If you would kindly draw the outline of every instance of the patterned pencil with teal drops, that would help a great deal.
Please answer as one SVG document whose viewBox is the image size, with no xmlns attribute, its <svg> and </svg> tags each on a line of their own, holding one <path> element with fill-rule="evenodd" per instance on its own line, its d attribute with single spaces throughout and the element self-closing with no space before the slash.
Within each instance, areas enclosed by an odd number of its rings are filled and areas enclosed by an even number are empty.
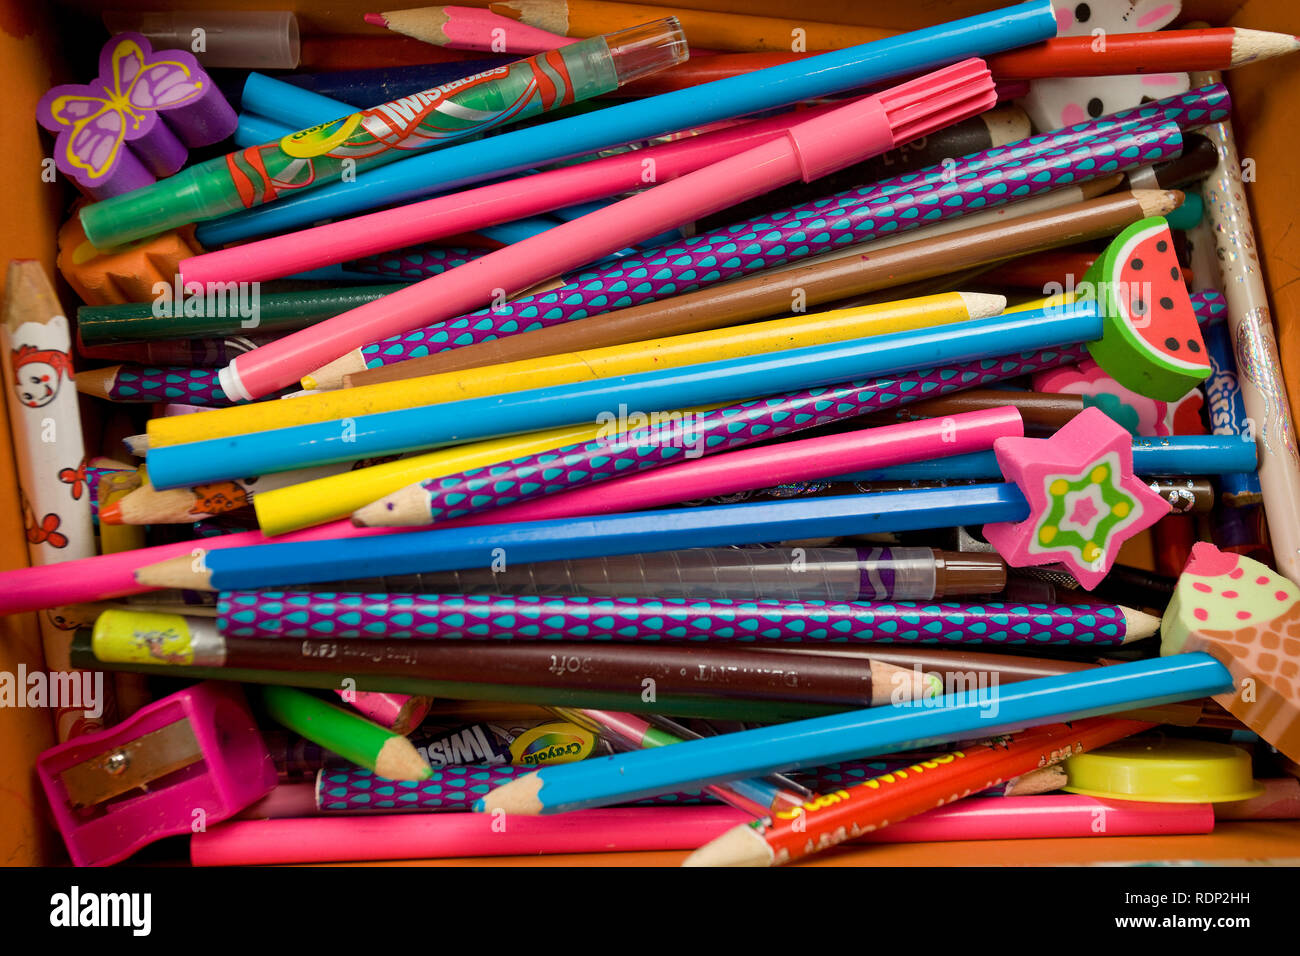
<svg viewBox="0 0 1300 956">
<path fill-rule="evenodd" d="M 230 591 L 219 594 L 217 624 L 224 636 L 242 638 L 353 638 L 482 641 L 544 641 L 638 643 L 704 642 L 814 644 L 823 643 L 901 643 L 1106 646 L 1126 643 L 1154 635 L 1160 619 L 1119 605 L 1061 605 L 990 602 L 848 602 L 558 596 L 449 595 L 263 591 Z"/>
<path fill-rule="evenodd" d="M 323 812 L 463 811 L 467 811 L 491 789 L 534 771 L 536 767 L 519 765 L 467 764 L 434 769 L 429 779 L 421 781 L 392 781 L 363 768 L 324 769 L 318 772 L 316 786 L 317 809 Z M 717 802 L 699 790 L 651 796 L 628 804 L 632 806 L 682 806 Z"/>
<path fill-rule="evenodd" d="M 76 384 L 79 392 L 115 402 L 132 403 L 182 402 L 192 405 L 213 408 L 244 403 L 228 397 L 220 387 L 217 368 L 158 367 L 124 364 L 76 373 Z"/>
<path fill-rule="evenodd" d="M 1082 345 L 970 362 L 754 399 L 699 413 L 682 426 L 682 439 L 664 443 L 662 437 L 634 430 L 613 440 L 602 438 L 418 482 L 357 510 L 352 521 L 359 526 L 423 526 L 483 513 L 485 523 L 507 520 L 491 510 L 683 461 L 689 446 L 710 455 L 865 414 L 1080 361 L 1088 354 Z"/>
<path fill-rule="evenodd" d="M 918 227 L 1036 196 L 1056 189 L 1171 158 L 1183 149 L 1177 121 L 1190 111 L 1179 108 L 1175 119 L 1151 118 L 1057 145 L 1045 144 L 1031 156 L 988 166 L 975 165 L 969 157 L 950 169 L 935 167 L 902 177 L 892 191 L 870 186 L 703 234 L 577 276 L 558 289 L 519 298 L 513 301 L 365 345 L 356 360 L 371 368 L 681 294 L 812 256 L 831 252 Z M 1209 95 L 1192 97 L 1202 116 L 1227 112 L 1224 106 L 1208 107 Z"/>
</svg>

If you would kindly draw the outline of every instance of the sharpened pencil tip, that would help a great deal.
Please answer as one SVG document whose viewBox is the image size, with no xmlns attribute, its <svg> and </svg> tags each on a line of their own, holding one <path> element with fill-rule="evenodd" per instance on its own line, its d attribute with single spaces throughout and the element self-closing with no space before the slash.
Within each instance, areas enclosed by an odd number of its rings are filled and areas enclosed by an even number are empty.
<svg viewBox="0 0 1300 956">
<path fill-rule="evenodd" d="M 373 25 L 387 28 L 388 22 L 382 13 L 365 13 L 363 16 L 364 21 Z"/>
</svg>

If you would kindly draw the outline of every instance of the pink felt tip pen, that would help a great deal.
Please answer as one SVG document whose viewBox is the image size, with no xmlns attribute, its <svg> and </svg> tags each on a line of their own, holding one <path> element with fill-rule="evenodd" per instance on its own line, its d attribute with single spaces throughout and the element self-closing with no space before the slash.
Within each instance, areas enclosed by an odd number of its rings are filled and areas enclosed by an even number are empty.
<svg viewBox="0 0 1300 956">
<path fill-rule="evenodd" d="M 729 126 L 683 139 L 428 199 L 423 201 L 198 255 L 182 261 L 179 268 L 184 283 L 264 281 L 467 232 L 644 187 L 648 182 L 666 182 L 764 142 L 780 137 L 792 126 L 837 108 L 833 104 Z"/>
<path fill-rule="evenodd" d="M 267 395 L 302 379 L 307 387 L 318 387 L 311 373 L 367 343 L 475 310 L 504 292 L 520 290 L 695 219 L 799 179 L 810 181 L 990 108 L 996 102 L 991 76 L 982 60 L 970 59 L 836 109 L 789 128 L 785 135 L 484 256 L 383 298 L 241 355 L 220 371 L 220 383 L 227 395 L 247 401 Z"/>
</svg>

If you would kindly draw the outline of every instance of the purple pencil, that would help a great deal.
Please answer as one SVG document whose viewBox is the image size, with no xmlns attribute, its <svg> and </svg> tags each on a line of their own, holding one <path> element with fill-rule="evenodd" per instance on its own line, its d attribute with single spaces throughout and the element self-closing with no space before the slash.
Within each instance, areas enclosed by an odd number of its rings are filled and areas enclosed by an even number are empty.
<svg viewBox="0 0 1300 956">
<path fill-rule="evenodd" d="M 656 255 L 628 258 L 616 266 L 584 273 L 560 288 L 386 339 L 363 348 L 360 355 L 334 364 L 330 370 L 340 376 L 364 367 L 374 367 L 651 301 L 960 214 L 1036 195 L 1050 189 L 1168 158 L 1169 154 L 1125 156 L 1122 163 L 1088 154 L 1092 146 L 1104 153 L 1104 144 L 1166 121 L 1187 130 L 1211 123 L 1229 113 L 1227 90 L 1218 85 L 1148 104 L 1120 114 L 968 156 L 953 166 L 936 166 L 702 235 L 657 251 Z M 1055 169 L 1062 156 L 1075 159 L 1066 171 Z"/>
<path fill-rule="evenodd" d="M 261 591 L 221 592 L 217 608 L 217 628 L 231 638 L 370 638 L 461 641 L 667 643 L 925 643 L 929 644 L 1102 646 L 1117 645 L 1151 636 L 1160 625 L 1156 617 L 1116 605 L 1057 605 L 990 602 L 849 602 L 562 596 L 447 595 Z"/>
<path fill-rule="evenodd" d="M 464 264 L 484 254 L 485 250 L 424 244 L 395 250 L 362 258 L 345 263 L 344 267 L 352 271 L 400 279 L 424 279 Z"/>
<path fill-rule="evenodd" d="M 197 367 L 159 367 L 124 364 L 102 368 L 78 374 L 75 384 L 82 393 L 117 402 L 131 403 L 181 402 L 206 408 L 223 407 L 244 403 L 229 398 L 219 385 L 217 369 Z"/>
</svg>

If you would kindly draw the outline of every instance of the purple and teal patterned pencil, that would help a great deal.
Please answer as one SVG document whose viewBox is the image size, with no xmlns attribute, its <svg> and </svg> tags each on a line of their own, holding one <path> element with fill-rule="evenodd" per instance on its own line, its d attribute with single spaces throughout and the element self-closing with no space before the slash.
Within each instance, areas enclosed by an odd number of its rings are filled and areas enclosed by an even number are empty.
<svg viewBox="0 0 1300 956">
<path fill-rule="evenodd" d="M 358 638 L 462 641 L 664 643 L 918 643 L 972 645 L 1019 645 L 1106 646 L 1121 644 L 1151 636 L 1159 627 L 1159 618 L 1117 605 L 1060 605 L 989 602 L 849 602 L 559 596 L 444 595 L 266 591 L 232 591 L 219 595 L 217 628 L 230 638 Z"/>
<path fill-rule="evenodd" d="M 317 809 L 323 812 L 354 813 L 368 811 L 467 811 L 490 790 L 536 770 L 529 766 L 479 764 L 443 767 L 435 770 L 429 779 L 417 782 L 388 780 L 362 768 L 351 768 L 319 771 L 316 786 Z M 699 791 L 655 795 L 626 804 L 630 806 L 681 806 L 718 802 Z"/>
<path fill-rule="evenodd" d="M 1056 189 L 1171 158 L 1181 152 L 1182 135 L 1174 123 L 1122 128 L 1071 146 L 1042 150 L 1032 158 L 967 174 L 958 163 L 949 180 L 899 190 L 852 206 L 830 208 L 832 200 L 823 200 L 759 221 L 721 229 L 665 248 L 656 256 L 631 258 L 614 267 L 584 274 L 560 288 L 375 342 L 330 364 L 327 376 L 311 376 L 324 388 L 351 371 L 379 366 L 664 298 L 888 235 L 1032 197 Z"/>
<path fill-rule="evenodd" d="M 115 402 L 133 403 L 182 402 L 193 405 L 214 408 L 244 403 L 228 398 L 220 386 L 217 369 L 175 366 L 171 367 L 156 367 L 124 364 L 77 373 L 76 380 L 78 391 Z"/>
<path fill-rule="evenodd" d="M 421 244 L 370 256 L 344 263 L 344 268 L 357 272 L 406 280 L 419 280 L 447 271 L 481 256 L 487 251 L 462 247 L 446 247 L 430 244 Z"/>
<path fill-rule="evenodd" d="M 1080 182 L 1121 169 L 1087 155 L 1088 144 L 1112 142 L 1126 130 L 1168 122 L 1190 130 L 1229 115 L 1227 89 L 1214 85 L 1076 126 L 967 156 L 954 164 L 936 166 L 721 229 L 657 250 L 655 255 L 627 259 L 614 266 L 581 274 L 560 289 L 520 299 L 378 342 L 361 349 L 365 367 L 375 367 L 654 300 L 941 219 L 1035 195 L 1061 185 Z M 1026 168 L 1054 154 L 1077 157 L 1077 167 L 1039 181 L 1052 164 Z M 900 208 L 886 200 L 911 196 L 913 203 Z M 1171 154 L 1139 158 L 1132 165 L 1146 165 Z"/>
<path fill-rule="evenodd" d="M 428 514 L 433 523 L 445 524 L 473 515 L 465 524 L 503 521 L 496 509 L 542 496 L 562 493 L 597 482 L 680 462 L 687 453 L 702 455 L 715 454 L 853 417 L 1080 361 L 1088 354 L 1082 346 L 984 360 L 750 400 L 709 411 L 665 420 L 676 430 L 670 434 L 662 428 L 636 429 L 613 437 L 605 437 L 421 482 L 420 486 L 428 496 Z M 353 519 L 359 524 L 386 525 L 389 496 L 356 512 Z"/>
</svg>

